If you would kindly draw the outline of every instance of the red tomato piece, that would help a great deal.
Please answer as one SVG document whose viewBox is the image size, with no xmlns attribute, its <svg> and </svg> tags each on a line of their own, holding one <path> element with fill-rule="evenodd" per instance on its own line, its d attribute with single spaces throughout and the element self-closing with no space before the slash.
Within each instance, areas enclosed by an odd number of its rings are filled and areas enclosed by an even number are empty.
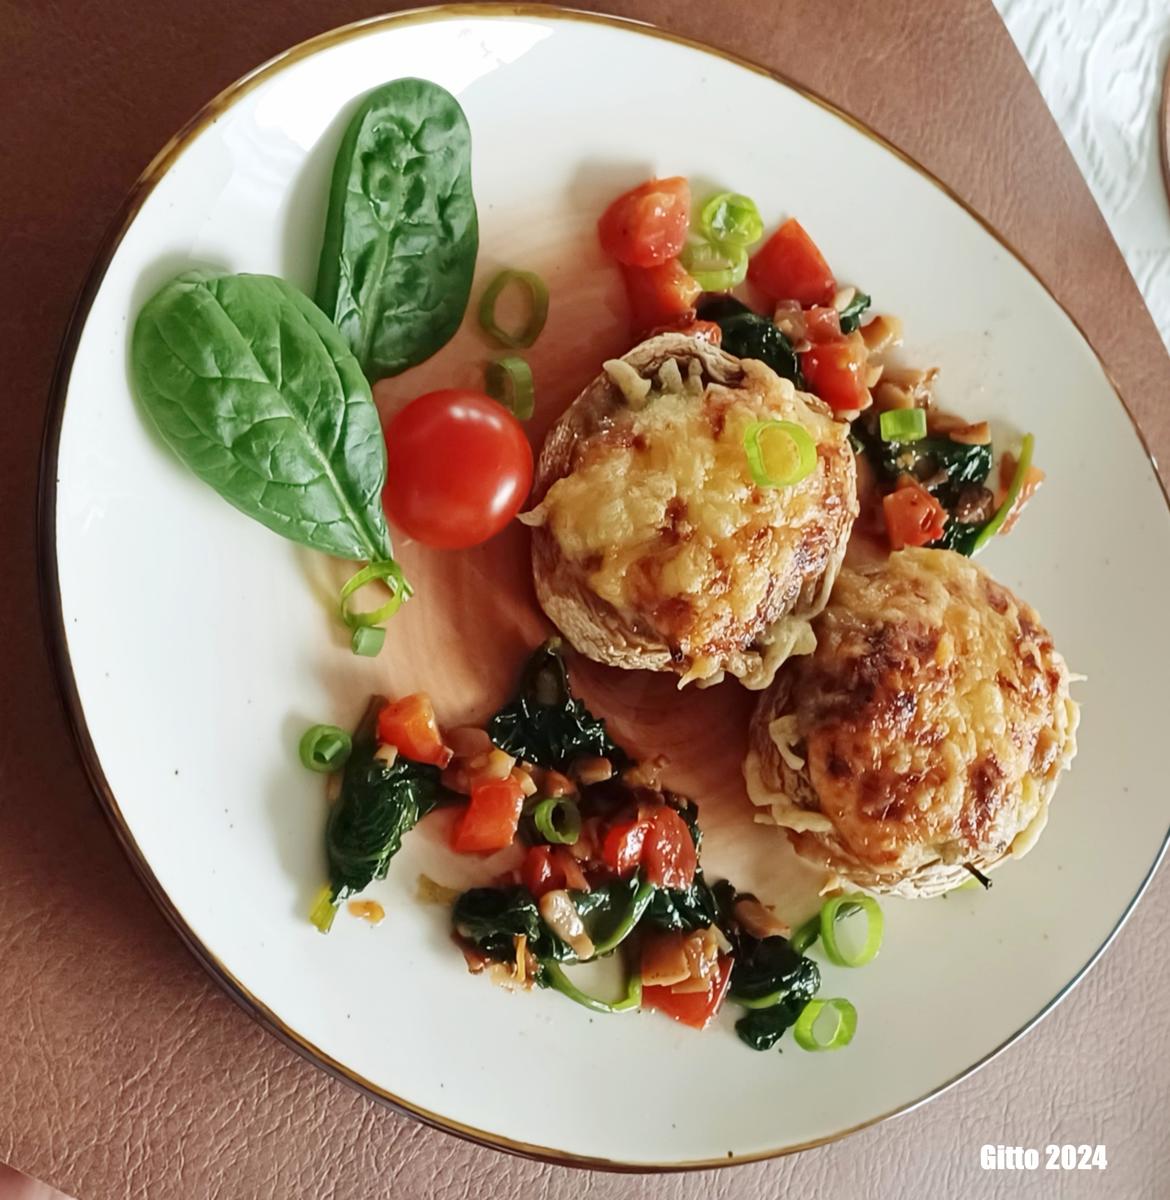
<svg viewBox="0 0 1170 1200">
<path fill-rule="evenodd" d="M 512 520 L 527 498 L 533 475 L 533 453 L 520 424 L 507 409 L 483 393 L 462 389 L 446 389 L 419 396 L 394 416 L 385 429 L 388 462 L 383 501 L 389 519 L 407 535 L 433 548 L 456 549 L 478 545 L 501 531 Z"/>
<path fill-rule="evenodd" d="M 379 711 L 377 722 L 377 738 L 381 744 L 395 746 L 402 755 L 417 762 L 433 764 L 441 768 L 447 767 L 453 756 L 453 751 L 444 745 L 430 698 L 425 693 L 417 693 L 388 704 Z"/>
<path fill-rule="evenodd" d="M 731 976 L 732 960 L 730 955 L 720 958 L 717 969 L 707 991 L 677 994 L 668 986 L 662 985 L 643 986 L 642 1007 L 655 1009 L 681 1023 L 700 1030 L 706 1027 L 716 1014 L 727 992 Z"/>
<path fill-rule="evenodd" d="M 693 881 L 697 865 L 697 854 L 689 829 L 679 814 L 672 808 L 664 806 L 655 813 L 652 826 L 645 837 L 641 857 L 646 879 L 658 886 L 680 889 L 689 887 Z"/>
<path fill-rule="evenodd" d="M 486 781 L 474 786 L 467 808 L 459 816 L 452 831 L 451 847 L 459 853 L 490 853 L 512 845 L 523 808 L 523 791 L 515 779 L 507 779 Z"/>
<path fill-rule="evenodd" d="M 843 339 L 813 345 L 809 350 L 801 354 L 801 368 L 810 390 L 837 412 L 859 411 L 868 407 L 872 400 L 866 382 L 868 363 L 868 351 L 860 334 L 854 333 Z"/>
<path fill-rule="evenodd" d="M 815 343 L 836 341 L 842 339 L 839 314 L 836 309 L 830 306 L 815 306 L 806 311 L 804 315 L 805 332 L 808 339 Z"/>
<path fill-rule="evenodd" d="M 565 887 L 565 879 L 553 855 L 553 847 L 545 845 L 536 845 L 529 848 L 521 868 L 521 879 L 524 886 L 537 900 L 547 892 Z"/>
<path fill-rule="evenodd" d="M 703 289 L 686 271 L 676 258 L 662 265 L 650 268 L 622 267 L 629 302 L 631 325 L 636 332 L 642 333 L 661 326 L 676 326 L 681 323 L 688 323 L 694 320 L 696 303 Z"/>
<path fill-rule="evenodd" d="M 941 504 L 923 488 L 903 477 L 896 490 L 883 498 L 883 511 L 889 541 L 892 549 L 897 550 L 910 546 L 925 546 L 941 537 L 946 528 L 947 514 Z"/>
<path fill-rule="evenodd" d="M 748 278 L 773 301 L 788 299 L 799 301 L 802 306 L 830 305 L 836 291 L 836 282 L 822 254 L 804 229 L 794 218 L 789 218 L 764 244 L 750 260 Z"/>
<path fill-rule="evenodd" d="M 625 266 L 654 267 L 678 256 L 685 244 L 690 218 L 690 191 L 688 181 L 681 176 L 664 179 L 651 179 L 623 194 L 613 201 L 599 220 L 598 229 L 603 250 Z"/>
<path fill-rule="evenodd" d="M 625 877 L 633 873 L 640 865 L 644 845 L 651 823 L 647 820 L 618 823 L 610 827 L 604 838 L 602 846 L 602 860 L 609 869 L 620 877 Z"/>
</svg>

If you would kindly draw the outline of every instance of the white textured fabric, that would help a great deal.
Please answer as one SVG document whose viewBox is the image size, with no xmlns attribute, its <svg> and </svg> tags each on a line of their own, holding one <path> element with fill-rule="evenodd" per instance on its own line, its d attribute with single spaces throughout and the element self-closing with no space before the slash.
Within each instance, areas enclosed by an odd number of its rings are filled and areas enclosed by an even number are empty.
<svg viewBox="0 0 1170 1200">
<path fill-rule="evenodd" d="M 1161 171 L 1159 115 L 1163 77 L 1170 51 L 1170 4 L 1165 0 L 994 0 L 1017 45 L 1028 64 L 1081 169 L 1146 300 L 1166 344 L 1170 349 L 1170 208 Z"/>
</svg>

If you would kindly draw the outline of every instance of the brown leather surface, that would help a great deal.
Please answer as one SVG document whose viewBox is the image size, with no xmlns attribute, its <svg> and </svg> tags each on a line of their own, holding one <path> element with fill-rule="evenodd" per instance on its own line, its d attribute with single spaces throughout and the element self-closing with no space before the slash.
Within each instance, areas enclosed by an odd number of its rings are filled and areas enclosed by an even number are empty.
<svg viewBox="0 0 1170 1200">
<path fill-rule="evenodd" d="M 166 6 L 146 0 L 0 0 L 0 106 L 7 136 L 0 180 L 0 345 L 5 461 L 0 478 L 6 568 L 0 610 L 5 682 L 0 701 L 0 1158 L 85 1200 L 127 1197 L 205 1198 L 532 1195 L 544 1197 L 857 1196 L 1105 1196 L 1134 1199 L 1170 1195 L 1170 965 L 1160 913 L 1170 904 L 1170 874 L 1164 873 L 1103 962 L 1047 1022 L 976 1076 L 924 1109 L 839 1143 L 776 1162 L 697 1176 L 639 1177 L 577 1173 L 480 1149 L 400 1118 L 314 1068 L 261 1029 L 211 982 L 155 909 L 121 854 L 88 788 L 59 709 L 39 636 L 34 558 L 38 442 L 58 340 L 103 229 L 136 176 L 164 140 L 220 87 L 292 42 L 379 8 L 371 2 L 193 0 Z M 606 8 L 647 19 L 771 64 L 856 113 L 940 175 L 1020 248 L 1085 327 L 1164 460 L 1170 458 L 1170 363 L 1098 212 L 1007 34 L 988 0 L 913 0 L 829 5 L 813 0 L 607 0 Z M 983 1142 L 1043 1146 L 1050 1141 L 1106 1142 L 1110 1165 L 1105 1173 L 985 1173 L 978 1166 Z M 615 1103 L 640 1103 L 648 1090 L 615 1082 Z"/>
</svg>

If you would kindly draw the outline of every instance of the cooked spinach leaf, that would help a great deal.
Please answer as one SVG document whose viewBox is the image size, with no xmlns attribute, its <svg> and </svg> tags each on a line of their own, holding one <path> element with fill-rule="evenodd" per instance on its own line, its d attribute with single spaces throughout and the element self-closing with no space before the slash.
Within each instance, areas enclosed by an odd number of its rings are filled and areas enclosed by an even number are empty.
<svg viewBox="0 0 1170 1200">
<path fill-rule="evenodd" d="M 692 884 L 686 889 L 656 889 L 645 912 L 644 920 L 654 927 L 665 930 L 689 932 L 718 924 L 720 920 L 720 910 L 711 889 L 704 882 L 701 871 L 697 871 Z"/>
<path fill-rule="evenodd" d="M 626 879 L 619 879 L 600 885 L 589 892 L 572 892 L 571 896 L 594 946 L 605 946 L 612 941 L 615 945 L 639 922 L 646 910 L 646 897 L 642 894 L 642 885 L 636 875 Z"/>
<path fill-rule="evenodd" d="M 962 522 L 949 515 L 942 537 L 930 544 L 931 548 L 948 549 L 970 557 L 973 553 L 979 536 L 987 522 Z"/>
<path fill-rule="evenodd" d="M 756 315 L 750 307 L 733 296 L 722 294 L 708 296 L 701 300 L 697 308 L 697 316 L 701 319 L 718 323 L 731 317 L 743 315 Z"/>
<path fill-rule="evenodd" d="M 391 857 L 400 849 L 403 836 L 437 804 L 441 793 L 438 768 L 399 756 L 391 765 L 376 757 L 377 743 L 371 736 L 359 737 L 344 768 L 340 795 L 328 818 L 326 833 L 331 899 L 334 905 L 349 896 L 359 893 L 373 880 L 385 877 Z"/>
<path fill-rule="evenodd" d="M 458 101 L 437 84 L 405 77 L 378 88 L 368 95 L 349 124 L 335 162 L 315 300 L 335 323 L 371 381 L 398 373 L 430 357 L 448 341 L 460 325 L 469 297 L 478 247 L 478 221 L 471 183 L 471 145 L 468 124 Z"/>
<path fill-rule="evenodd" d="M 853 332 L 859 328 L 861 323 L 861 318 L 872 302 L 870 296 L 858 290 L 850 302 L 839 314 L 839 323 L 841 331 L 846 334 Z"/>
<path fill-rule="evenodd" d="M 345 558 L 376 561 L 391 558 L 391 545 L 381 498 L 386 472 L 386 455 L 378 415 L 359 364 L 333 326 L 307 297 L 279 278 L 255 275 L 225 275 L 196 270 L 179 275 L 150 299 L 137 318 L 132 337 L 132 372 L 136 397 L 170 447 L 192 471 L 241 511 L 295 542 Z"/>
<path fill-rule="evenodd" d="M 497 961 L 512 961 L 515 956 L 515 937 L 526 936 L 528 950 L 539 960 L 550 958 L 557 961 L 573 960 L 572 949 L 552 933 L 542 919 L 533 896 L 523 887 L 498 888 L 480 887 L 463 892 L 455 902 L 452 918 L 455 931 L 486 956 Z"/>
<path fill-rule="evenodd" d="M 575 758 L 586 755 L 607 757 L 617 767 L 627 764 L 627 756 L 607 735 L 604 720 L 594 717 L 579 699 L 572 697 L 566 668 L 560 650 L 560 640 L 554 638 L 542 645 L 531 657 L 523 673 L 518 698 L 491 718 L 487 725 L 487 732 L 496 746 L 515 756 L 548 768 L 563 769 Z"/>
<path fill-rule="evenodd" d="M 762 361 L 781 377 L 790 380 L 800 389 L 805 387 L 796 352 L 785 334 L 768 318 L 750 312 L 726 317 L 717 321 L 722 331 L 722 349 L 740 358 L 750 358 Z"/>
<path fill-rule="evenodd" d="M 749 1006 L 751 1011 L 736 1023 L 737 1033 L 746 1044 L 757 1050 L 769 1050 L 796 1019 L 820 986 L 820 974 L 816 963 L 798 953 L 786 938 L 776 936 L 759 939 L 741 936 L 738 941 L 731 979 L 731 998 Z"/>
</svg>

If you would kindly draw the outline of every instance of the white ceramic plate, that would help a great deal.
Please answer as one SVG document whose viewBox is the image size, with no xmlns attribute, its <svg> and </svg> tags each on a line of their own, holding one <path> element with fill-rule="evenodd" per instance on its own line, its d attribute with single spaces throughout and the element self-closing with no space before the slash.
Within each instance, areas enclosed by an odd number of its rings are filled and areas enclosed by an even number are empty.
<svg viewBox="0 0 1170 1200">
<path fill-rule="evenodd" d="M 913 1105 L 973 1069 L 1048 1010 L 1107 943 L 1145 883 L 1167 837 L 1163 671 L 1170 657 L 1168 511 L 1148 458 L 1097 359 L 1063 312 L 1013 254 L 919 170 L 843 117 L 761 72 L 638 26 L 547 11 L 475 12 L 460 10 L 384 19 L 329 35 L 285 55 L 228 91 L 158 158 L 131 201 L 123 234 L 98 266 L 67 348 L 46 473 L 46 564 L 65 689 L 95 782 L 135 860 L 186 937 L 235 993 L 311 1056 L 440 1125 L 513 1149 L 637 1165 L 719 1164 L 811 1145 Z M 375 662 L 352 658 L 328 616 L 332 568 L 243 518 L 182 469 L 149 432 L 132 401 L 126 371 L 128 331 L 140 305 L 164 279 L 191 263 L 281 274 L 311 290 L 331 160 L 356 97 L 401 73 L 430 77 L 458 95 L 472 127 L 484 277 L 502 262 L 540 268 L 553 286 L 553 317 L 536 359 L 544 420 L 594 373 L 603 353 L 621 348 L 619 287 L 593 245 L 592 222 L 612 194 L 654 172 L 735 188 L 761 200 L 768 221 L 796 212 L 839 270 L 904 319 L 915 360 L 943 367 L 943 402 L 1033 432 L 1050 480 L 1015 534 L 984 555 L 985 566 L 1039 607 L 1074 670 L 1084 672 L 1082 750 L 1035 852 L 997 874 L 994 890 L 928 903 L 889 902 L 884 952 L 864 971 L 825 970 L 825 994 L 848 994 L 862 1015 L 855 1043 L 841 1054 L 752 1054 L 725 1028 L 699 1036 L 651 1014 L 601 1020 L 551 994 L 510 995 L 469 974 L 445 937 L 445 913 L 413 903 L 415 877 L 442 834 L 420 832 L 373 893 L 391 914 L 378 930 L 345 918 L 323 939 L 304 920 L 307 901 L 323 878 L 321 781 L 296 765 L 295 740 L 309 721 L 354 722 L 371 692 L 430 686 L 451 720 L 486 710 L 542 627 L 534 614 L 512 619 L 490 643 L 458 648 L 460 618 L 494 604 L 477 571 L 490 560 L 525 574 L 522 531 L 464 561 L 432 568 L 435 579 L 395 622 L 389 650 Z M 436 380 L 473 382 L 486 351 L 467 331 L 435 361 L 394 385 L 401 398 Z M 731 854 L 738 817 L 713 812 L 712 854 Z M 776 852 L 779 838 L 760 844 L 754 869 Z M 404 546 L 408 567 L 426 557 Z"/>
</svg>

